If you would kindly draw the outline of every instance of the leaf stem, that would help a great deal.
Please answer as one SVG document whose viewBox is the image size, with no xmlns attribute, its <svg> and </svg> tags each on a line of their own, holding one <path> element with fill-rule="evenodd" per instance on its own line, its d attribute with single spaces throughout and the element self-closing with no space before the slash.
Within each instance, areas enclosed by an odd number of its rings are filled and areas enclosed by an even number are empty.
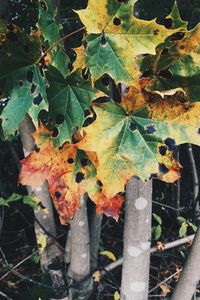
<svg viewBox="0 0 200 300">
<path fill-rule="evenodd" d="M 76 30 L 61 38 L 49 47 L 41 56 L 36 62 L 37 65 L 44 57 L 45 57 L 48 52 L 52 50 L 53 46 L 54 47 L 69 37 L 87 28 L 84 26 Z"/>
</svg>

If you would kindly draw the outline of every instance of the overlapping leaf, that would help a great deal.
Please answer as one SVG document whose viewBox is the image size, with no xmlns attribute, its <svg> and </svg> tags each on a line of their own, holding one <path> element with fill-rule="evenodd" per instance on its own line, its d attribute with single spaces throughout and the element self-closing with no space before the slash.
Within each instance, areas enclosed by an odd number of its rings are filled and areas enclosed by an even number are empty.
<svg viewBox="0 0 200 300">
<path fill-rule="evenodd" d="M 128 116 L 123 109 L 113 103 L 106 103 L 94 107 L 97 117 L 95 122 L 85 129 L 86 134 L 85 138 L 81 141 L 79 147 L 87 151 L 96 151 L 98 157 L 99 163 L 97 171 L 97 175 L 103 183 L 103 190 L 109 198 L 124 189 L 124 185 L 131 176 L 135 175 L 139 176 L 142 180 L 149 179 L 152 173 L 167 172 L 172 168 L 178 171 L 178 165 L 174 166 L 177 163 L 168 155 L 167 150 L 172 151 L 179 144 L 189 142 L 196 144 L 200 144 L 199 132 L 198 127 L 194 126 L 189 127 L 186 125 L 174 122 L 168 123 L 150 119 L 148 111 L 143 109 Z M 162 156 L 172 165 L 168 166 L 164 163 Z M 168 158 L 165 157 L 167 153 Z"/>
<path fill-rule="evenodd" d="M 166 37 L 173 33 L 177 29 L 168 29 L 156 23 L 155 20 L 149 21 L 140 20 L 133 16 L 133 8 L 136 0 L 131 0 L 126 2 L 111 0 L 112 1 L 103 0 L 100 2 L 89 0 L 87 9 L 82 10 L 78 12 L 82 22 L 85 24 L 88 36 L 86 38 L 87 46 L 85 59 L 94 80 L 98 79 L 100 77 L 105 73 L 109 74 L 114 80 L 126 83 L 130 83 L 138 77 L 139 71 L 136 65 L 135 56 L 147 53 L 155 54 L 155 47 L 160 43 L 164 41 Z"/>
<path fill-rule="evenodd" d="M 50 0 L 48 0 L 42 1 L 44 0 L 40 1 L 39 10 L 39 18 L 38 23 L 40 30 L 45 42 L 47 47 L 50 47 L 61 39 L 61 35 L 62 25 L 58 22 L 56 20 L 57 13 L 57 9 L 54 3 Z M 50 57 L 51 64 L 60 70 L 60 71 L 63 75 L 64 76 L 68 75 L 69 71 L 67 66 L 68 66 L 69 61 L 70 61 L 64 49 L 64 44 L 65 43 L 61 42 L 59 44 L 54 46 L 48 54 Z"/>
<path fill-rule="evenodd" d="M 59 129 L 60 133 L 57 139 L 57 145 L 61 145 L 67 140 L 71 140 L 72 136 L 73 130 L 81 127 L 85 118 L 90 112 L 90 104 L 92 100 L 101 95 L 101 93 L 93 87 L 90 80 L 84 80 L 79 71 L 72 73 L 65 79 L 57 69 L 50 67 L 47 74 L 47 78 L 49 83 L 48 93 L 48 97 L 50 108 L 50 113 L 56 122 L 60 125 Z"/>
<path fill-rule="evenodd" d="M 185 91 L 187 97 L 192 101 L 199 101 L 199 96 L 200 92 L 199 85 L 200 74 L 199 61 L 200 57 L 199 48 L 200 27 L 199 25 L 189 32 L 185 34 L 181 32 L 171 37 L 166 43 L 159 46 L 156 55 L 147 57 L 141 60 L 141 70 L 145 72 L 152 79 L 149 84 L 149 89 L 154 90 L 163 91 L 172 89 L 180 87 Z"/>
<path fill-rule="evenodd" d="M 46 179 L 49 184 L 49 190 L 56 208 L 59 214 L 62 224 L 65 224 L 69 219 L 73 218 L 75 212 L 79 207 L 81 197 L 82 197 L 86 191 L 97 206 L 97 213 L 104 213 L 118 219 L 120 206 L 123 201 L 123 196 L 117 195 L 108 200 L 102 190 L 100 182 L 96 177 L 96 169 L 90 158 L 93 156 L 93 162 L 95 156 L 91 152 L 89 155 L 83 151 L 78 149 L 76 145 L 70 144 L 66 144 L 61 148 L 55 148 L 50 132 L 41 127 L 34 135 L 38 149 L 37 152 L 34 152 L 22 161 L 22 169 L 18 180 L 23 184 L 30 185 L 33 189 L 43 184 Z"/>
<path fill-rule="evenodd" d="M 36 34 L 28 36 L 23 33 L 15 26 L 11 24 L 12 25 L 4 26 L 4 32 L 1 36 L 0 61 L 0 86 L 4 96 L 9 96 L 10 98 L 7 105 L 3 110 L 1 115 L 2 125 L 4 132 L 4 136 L 7 137 L 15 132 L 27 112 L 31 115 L 36 125 L 37 123 L 37 115 L 42 108 L 46 108 L 46 102 L 45 104 L 46 97 L 45 78 L 43 73 L 35 66 L 35 62 L 41 54 L 40 47 L 40 43 Z"/>
</svg>

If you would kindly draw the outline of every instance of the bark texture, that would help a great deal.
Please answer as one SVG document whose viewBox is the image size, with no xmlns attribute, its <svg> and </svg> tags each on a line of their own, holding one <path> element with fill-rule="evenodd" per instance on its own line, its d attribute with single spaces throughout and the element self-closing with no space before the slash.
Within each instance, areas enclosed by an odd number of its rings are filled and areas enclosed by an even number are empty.
<svg viewBox="0 0 200 300">
<path fill-rule="evenodd" d="M 96 205 L 93 205 L 90 214 L 90 259 L 91 271 L 95 271 L 97 269 L 98 263 L 98 254 L 100 237 L 101 231 L 101 227 L 103 218 L 103 214 L 99 215 L 96 214 Z"/>
<path fill-rule="evenodd" d="M 180 277 L 173 294 L 172 299 L 173 300 L 191 300 L 196 288 L 198 283 L 200 279 L 200 257 L 199 253 L 200 245 L 200 227 L 199 227 L 195 236 L 189 255 L 181 273 Z"/>
<path fill-rule="evenodd" d="M 152 194 L 152 181 L 143 182 L 136 178 L 131 178 L 126 187 L 126 199 L 125 214 L 124 237 L 123 260 L 121 294 L 121 300 L 148 300 L 148 295 L 149 270 L 150 262 L 150 251 L 151 229 Z"/>
<path fill-rule="evenodd" d="M 88 299 L 92 290 L 92 280 L 90 277 L 88 280 L 80 281 L 85 277 L 90 274 L 90 242 L 88 221 L 86 201 L 87 201 L 87 194 L 85 194 L 81 202 L 81 208 L 77 211 L 71 224 L 71 254 L 69 274 L 73 279 L 74 283 L 73 287 L 70 292 L 70 299 L 77 300 L 83 300 Z"/>
</svg>

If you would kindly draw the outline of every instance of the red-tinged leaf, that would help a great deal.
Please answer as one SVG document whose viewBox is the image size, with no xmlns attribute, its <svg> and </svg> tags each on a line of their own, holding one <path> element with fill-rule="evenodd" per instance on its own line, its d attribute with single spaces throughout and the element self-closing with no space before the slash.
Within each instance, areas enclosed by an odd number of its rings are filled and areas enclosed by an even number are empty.
<svg viewBox="0 0 200 300">
<path fill-rule="evenodd" d="M 33 189 L 43 184 L 46 179 L 49 185 L 49 190 L 56 208 L 60 216 L 61 223 L 63 224 L 73 217 L 75 211 L 79 206 L 79 198 L 75 192 L 70 190 L 67 183 L 67 174 L 72 171 L 73 167 L 72 160 L 74 163 L 77 148 L 76 145 L 65 144 L 62 149 L 55 148 L 52 139 L 51 134 L 46 128 L 40 127 L 38 131 L 33 134 L 37 147 L 37 152 L 33 152 L 26 158 L 21 161 L 22 167 L 19 177 L 19 182 L 25 185 L 29 185 Z"/>
<path fill-rule="evenodd" d="M 117 222 L 118 220 L 121 206 L 124 201 L 124 197 L 118 194 L 111 198 L 107 198 L 104 193 L 100 193 L 97 199 L 95 200 L 94 201 L 97 207 L 96 212 L 97 210 L 97 214 L 103 213 L 107 216 L 109 217 L 109 216 L 113 217 Z"/>
</svg>

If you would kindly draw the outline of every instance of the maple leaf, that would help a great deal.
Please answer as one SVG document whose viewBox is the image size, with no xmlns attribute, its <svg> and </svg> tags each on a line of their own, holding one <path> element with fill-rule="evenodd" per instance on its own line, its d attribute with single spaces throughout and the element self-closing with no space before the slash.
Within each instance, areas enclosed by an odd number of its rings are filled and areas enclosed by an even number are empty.
<svg viewBox="0 0 200 300">
<path fill-rule="evenodd" d="M 89 0 L 87 9 L 78 11 L 81 21 L 85 24 L 88 36 L 86 38 L 87 45 L 85 58 L 86 64 L 89 68 L 92 75 L 93 80 L 97 79 L 105 73 L 109 74 L 114 80 L 129 83 L 136 79 L 140 73 L 135 62 L 135 56 L 147 53 L 154 54 L 156 46 L 165 40 L 166 37 L 176 31 L 176 29 L 168 29 L 156 23 L 155 20 L 147 21 L 137 19 L 133 14 L 133 8 L 136 0 L 132 0 L 125 2 L 120 2 L 113 0 L 102 0 L 100 3 L 92 0 Z"/>
<path fill-rule="evenodd" d="M 198 84 L 200 76 L 199 60 L 200 60 L 199 48 L 200 24 L 192 30 L 188 32 L 180 32 L 176 33 L 167 39 L 167 41 L 158 47 L 156 55 L 146 57 L 138 60 L 138 64 L 140 65 L 140 69 L 145 73 L 148 69 L 148 77 L 151 78 L 147 87 L 149 90 L 156 91 L 154 90 L 163 91 L 178 88 L 182 88 L 186 95 L 187 99 L 194 102 L 199 100 L 199 84 Z"/>
<path fill-rule="evenodd" d="M 75 210 L 79 207 L 79 198 L 77 198 L 75 194 L 70 192 L 67 185 L 66 180 L 66 173 L 72 171 L 72 166 L 68 160 L 74 160 L 75 156 L 76 146 L 74 145 L 65 144 L 62 149 L 55 148 L 53 144 L 53 140 L 49 131 L 42 127 L 32 135 L 34 136 L 38 152 L 32 152 L 31 154 L 21 161 L 22 167 L 19 177 L 19 182 L 25 185 L 29 185 L 33 189 L 43 184 L 47 179 L 49 186 L 49 190 L 51 194 L 54 204 L 58 212 L 60 217 L 61 223 L 66 223 L 66 220 L 73 218 Z"/>
<path fill-rule="evenodd" d="M 47 0 L 43 1 L 39 1 L 39 16 L 38 25 L 46 46 L 50 47 L 51 46 L 59 40 L 61 39 L 61 35 L 60 33 L 63 27 L 60 23 L 56 22 L 57 10 L 57 8 L 55 4 L 50 0 Z M 69 73 L 67 66 L 70 61 L 70 60 L 66 53 L 64 49 L 64 42 L 60 42 L 59 44 L 54 46 L 48 53 L 52 65 L 57 68 L 61 72 L 63 76 L 67 76 Z"/>
<path fill-rule="evenodd" d="M 56 68 L 50 66 L 47 73 L 47 78 L 49 83 L 49 87 L 47 91 L 48 98 L 49 102 L 49 108 L 50 114 L 59 126 L 59 136 L 55 140 L 56 144 L 60 146 L 67 140 L 71 140 L 73 132 L 73 130 L 81 127 L 84 120 L 90 112 L 90 102 L 100 95 L 104 95 L 102 93 L 92 86 L 91 80 L 83 80 L 80 70 L 70 74 L 70 75 L 65 78 L 62 75 Z"/>
<path fill-rule="evenodd" d="M 17 26 L 11 24 L 6 27 L 5 25 L 1 27 L 2 31 L 1 39 L 0 72 L 0 89 L 5 96 L 9 96 L 9 100 L 7 105 L 4 108 L 1 115 L 3 129 L 5 138 L 14 133 L 27 112 L 29 113 L 37 128 L 37 117 L 40 110 L 47 108 L 46 100 L 46 82 L 44 76 L 36 66 L 35 63 L 41 54 L 40 42 L 37 36 L 33 34 L 28 36 L 21 31 Z"/>
<path fill-rule="evenodd" d="M 99 165 L 97 171 L 97 176 L 101 181 L 103 185 L 102 189 L 105 193 L 107 197 L 111 197 L 124 189 L 124 185 L 131 176 L 135 175 L 139 176 L 142 180 L 149 179 L 152 173 L 159 173 L 160 171 L 166 173 L 171 169 L 178 172 L 179 166 L 172 159 L 170 165 L 165 166 L 163 171 L 163 163 L 159 164 L 159 160 L 163 160 L 162 156 L 165 156 L 169 165 L 170 157 L 166 157 L 167 149 L 170 152 L 174 150 L 176 145 L 191 141 L 196 144 L 200 142 L 198 130 L 199 127 L 189 127 L 185 124 L 161 122 L 151 119 L 147 110 L 143 109 L 135 112 L 131 115 L 127 115 L 123 109 L 111 102 L 93 106 L 98 118 L 89 126 L 84 129 L 85 133 L 85 137 L 79 144 L 79 148 L 88 151 L 96 151 L 98 157 Z M 161 144 L 164 144 L 165 152 L 162 152 Z"/>
<path fill-rule="evenodd" d="M 90 153 L 88 154 L 77 148 L 77 144 L 65 144 L 60 148 L 55 148 L 51 134 L 47 129 L 41 127 L 33 134 L 37 147 L 37 152 L 33 152 L 27 157 L 21 161 L 22 167 L 19 177 L 19 182 L 25 185 L 29 185 L 33 189 L 43 184 L 46 179 L 49 185 L 49 189 L 55 206 L 57 210 L 62 224 L 66 224 L 68 220 L 73 218 L 75 211 L 79 208 L 81 197 L 87 192 L 96 205 L 97 207 L 97 213 L 104 213 L 109 216 L 113 216 L 117 221 L 119 214 L 120 206 L 124 200 L 122 196 L 118 195 L 108 200 L 102 192 L 100 183 L 96 177 L 96 169 L 93 163 L 97 164 L 97 162 L 94 154 Z"/>
</svg>

